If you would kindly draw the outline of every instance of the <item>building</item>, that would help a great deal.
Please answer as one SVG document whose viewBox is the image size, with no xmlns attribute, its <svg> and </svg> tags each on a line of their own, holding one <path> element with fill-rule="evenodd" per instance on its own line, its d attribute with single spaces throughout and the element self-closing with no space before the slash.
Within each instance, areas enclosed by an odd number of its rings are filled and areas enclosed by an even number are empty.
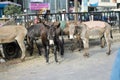
<svg viewBox="0 0 120 80">
<path fill-rule="evenodd" d="M 30 0 L 24 0 L 23 3 L 24 9 L 27 9 L 29 13 L 30 12 L 34 12 L 32 11 L 31 11 L 29 7 L 30 7 L 30 3 L 32 2 L 39 3 L 49 3 L 50 5 L 50 9 L 52 13 L 55 13 L 63 9 L 67 9 L 66 10 L 68 13 L 69 9 L 74 7 L 74 0 L 34 0 L 36 1 Z M 78 2 L 79 6 L 80 7 L 81 0 L 78 0 L 79 4 Z M 25 5 L 24 6 L 24 4 L 25 4 Z"/>
<path fill-rule="evenodd" d="M 21 6 L 22 5 L 21 1 L 19 0 L 10 0 L 12 1 L 8 0 L 0 0 L 0 16 L 1 18 L 3 14 L 4 16 L 4 8 L 10 4 L 16 5 L 17 6 Z M 17 4 L 18 2 L 19 4 Z M 16 1 L 16 2 L 15 3 L 15 1 Z M 20 3 L 21 3 L 21 4 L 20 4 Z"/>
<path fill-rule="evenodd" d="M 72 11 L 70 10 L 76 11 L 73 9 L 75 9 L 74 5 L 75 7 L 75 1 L 77 1 L 77 11 L 79 11 L 80 12 L 82 8 L 81 6 L 83 2 L 82 0 L 36 0 L 33 2 L 44 3 L 49 3 L 50 4 L 50 8 L 51 12 L 54 12 L 52 13 L 57 12 L 63 9 L 66 9 L 67 12 Z M 113 8 L 117 8 L 117 1 L 120 1 L 118 0 L 87 0 L 88 2 L 88 11 L 92 11 L 99 10 L 99 11 L 108 10 Z M 29 9 L 29 5 L 31 2 L 31 0 L 24 0 L 23 2 L 24 8 L 25 8 Z M 98 1 L 98 5 L 94 6 L 90 5 L 91 1 L 94 2 Z M 31 12 L 30 9 L 29 11 Z"/>
<path fill-rule="evenodd" d="M 120 8 L 120 0 L 117 0 L 117 8 Z"/>
<path fill-rule="evenodd" d="M 95 11 L 96 10 L 101 11 L 108 10 L 113 8 L 117 8 L 117 6 L 120 2 L 120 0 L 1 0 L 0 1 L 11 1 L 22 5 L 22 10 L 24 10 L 22 11 L 27 10 L 27 12 L 32 13 L 33 12 L 37 12 L 33 10 L 30 10 L 30 5 L 32 2 L 35 3 L 40 3 L 38 4 L 42 3 L 46 3 L 50 4 L 50 9 L 52 13 L 55 13 L 63 9 L 66 9 L 67 12 L 76 12 L 76 11 L 80 12 L 83 7 L 82 4 L 85 2 L 83 1 L 87 1 L 88 5 L 88 11 Z M 97 2 L 97 5 L 91 5 L 91 3 L 94 3 L 92 2 Z M 75 8 L 75 2 L 77 1 L 77 5 L 76 3 L 77 6 Z"/>
<path fill-rule="evenodd" d="M 101 8 L 103 10 L 108 10 L 112 9 L 117 8 L 117 0 L 99 0 L 99 3 L 98 8 Z"/>
</svg>

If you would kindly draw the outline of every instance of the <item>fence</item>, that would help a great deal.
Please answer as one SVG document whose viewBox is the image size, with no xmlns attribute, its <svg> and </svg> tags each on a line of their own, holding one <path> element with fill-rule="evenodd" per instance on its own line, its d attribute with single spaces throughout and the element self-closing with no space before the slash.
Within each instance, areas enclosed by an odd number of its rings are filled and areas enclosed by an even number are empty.
<svg viewBox="0 0 120 80">
<path fill-rule="evenodd" d="M 59 13 L 45 14 L 36 14 L 38 13 L 32 14 L 27 14 L 29 13 L 18 15 L 20 16 L 16 16 L 16 22 L 23 23 L 25 23 L 26 26 L 27 24 L 26 23 L 30 21 L 35 19 L 33 18 L 36 16 L 40 18 L 41 20 L 44 19 L 51 21 L 60 21 L 63 19 L 59 17 L 63 16 L 61 15 L 67 16 L 68 19 L 66 20 L 75 20 L 75 19 L 82 22 L 82 21 L 97 20 L 108 22 L 110 25 L 111 23 L 112 28 L 115 29 L 119 29 L 119 33 L 120 31 L 120 12 L 118 11 L 107 11 L 103 12 L 82 12 L 72 13 L 68 13 L 62 14 L 64 13 Z"/>
</svg>

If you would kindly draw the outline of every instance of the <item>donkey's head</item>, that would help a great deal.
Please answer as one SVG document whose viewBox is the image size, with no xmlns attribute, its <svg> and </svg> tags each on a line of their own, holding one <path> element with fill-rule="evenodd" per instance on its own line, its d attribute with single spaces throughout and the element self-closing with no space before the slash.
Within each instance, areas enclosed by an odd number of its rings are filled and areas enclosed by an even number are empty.
<svg viewBox="0 0 120 80">
<path fill-rule="evenodd" d="M 49 45 L 54 45 L 54 42 L 56 34 L 56 28 L 55 28 L 53 23 L 51 22 L 52 23 L 48 22 L 44 22 L 45 27 L 46 25 L 47 33 L 46 31 L 47 35 L 46 33 L 47 39 L 49 41 Z"/>
<path fill-rule="evenodd" d="M 49 45 L 54 45 L 54 41 L 56 36 L 56 28 L 52 26 L 51 25 L 48 29 L 47 34 L 47 38 L 49 41 Z"/>
<path fill-rule="evenodd" d="M 76 30 L 77 24 L 73 22 L 69 24 L 69 39 L 72 40 L 75 38 Z"/>
</svg>

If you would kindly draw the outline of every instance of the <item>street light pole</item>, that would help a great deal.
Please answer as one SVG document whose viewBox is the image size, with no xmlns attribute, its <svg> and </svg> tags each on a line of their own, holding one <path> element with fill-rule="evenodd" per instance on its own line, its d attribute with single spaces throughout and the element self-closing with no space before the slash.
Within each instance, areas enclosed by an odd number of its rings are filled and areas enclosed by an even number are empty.
<svg viewBox="0 0 120 80">
<path fill-rule="evenodd" d="M 66 0 L 66 12 L 68 12 L 68 0 Z"/>
<path fill-rule="evenodd" d="M 77 4 L 78 0 L 74 0 L 74 4 L 75 12 L 78 12 L 78 8 Z M 75 19 L 73 20 L 77 21 L 78 19 L 78 14 L 75 14 Z"/>
<path fill-rule="evenodd" d="M 55 0 L 55 14 L 57 11 L 57 1 Z"/>
</svg>

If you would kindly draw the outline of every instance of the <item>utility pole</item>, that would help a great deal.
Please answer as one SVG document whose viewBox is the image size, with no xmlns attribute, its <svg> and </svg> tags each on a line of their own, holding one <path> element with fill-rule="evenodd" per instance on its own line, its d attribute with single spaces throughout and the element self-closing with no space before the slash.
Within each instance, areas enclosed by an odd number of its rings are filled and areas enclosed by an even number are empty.
<svg viewBox="0 0 120 80">
<path fill-rule="evenodd" d="M 77 7 L 78 0 L 74 0 L 74 3 L 75 13 L 78 12 L 78 5 Z M 73 20 L 77 21 L 78 19 L 78 14 L 75 14 L 75 19 Z"/>
<path fill-rule="evenodd" d="M 57 1 L 55 0 L 55 14 L 57 11 Z"/>
<path fill-rule="evenodd" d="M 68 12 L 68 0 L 66 0 L 66 12 Z"/>
</svg>

